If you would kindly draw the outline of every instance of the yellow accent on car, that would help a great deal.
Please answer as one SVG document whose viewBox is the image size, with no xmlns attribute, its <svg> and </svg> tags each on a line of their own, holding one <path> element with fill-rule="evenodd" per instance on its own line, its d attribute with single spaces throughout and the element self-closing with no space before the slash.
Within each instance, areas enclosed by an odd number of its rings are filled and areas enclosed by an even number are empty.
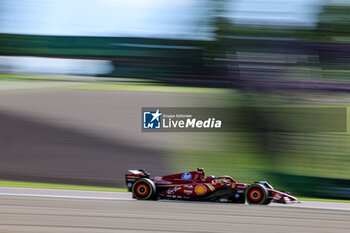
<svg viewBox="0 0 350 233">
<path fill-rule="evenodd" d="M 208 184 L 210 187 L 213 192 L 215 189 L 215 188 L 212 184 Z"/>
</svg>

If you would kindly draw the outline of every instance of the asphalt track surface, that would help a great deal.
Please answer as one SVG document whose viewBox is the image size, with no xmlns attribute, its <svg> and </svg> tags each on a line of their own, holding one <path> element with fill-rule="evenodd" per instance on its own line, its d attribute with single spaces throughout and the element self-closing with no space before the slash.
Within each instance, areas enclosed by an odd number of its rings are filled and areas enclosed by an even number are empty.
<svg viewBox="0 0 350 233">
<path fill-rule="evenodd" d="M 114 91 L 75 90 L 61 89 L 62 85 L 74 85 L 70 82 L 59 82 L 49 81 L 27 82 L 26 85 L 16 81 L 9 86 L 0 82 L 0 179 L 83 185 L 105 186 L 116 187 L 124 185 L 124 175 L 127 169 L 144 169 L 154 174 L 171 174 L 177 169 L 172 158 L 174 149 L 191 147 L 196 148 L 200 147 L 203 143 L 202 139 L 208 136 L 193 133 L 185 137 L 174 133 L 141 133 L 141 108 L 147 106 L 187 107 L 196 106 L 203 106 L 202 102 L 213 105 L 216 101 L 211 96 L 177 93 Z M 45 83 L 60 86 L 48 88 Z M 10 89 L 4 92 L 1 88 Z"/>
<path fill-rule="evenodd" d="M 299 204 L 259 206 L 251 206 L 239 204 L 217 203 L 205 203 L 181 201 L 142 201 L 132 200 L 129 193 L 98 192 L 84 191 L 37 189 L 17 188 L 0 188 L 0 232 L 12 233 L 27 232 L 39 233 L 44 232 L 130 232 L 280 232 L 347 232 L 350 228 L 350 203 L 303 202 Z"/>
<path fill-rule="evenodd" d="M 170 139 L 177 135 L 151 134 L 145 134 L 141 132 L 141 107 L 154 105 L 163 106 L 182 95 L 157 93 L 146 93 L 95 91 L 47 90 L 32 92 L 10 92 L 2 93 L 0 100 L 0 179 L 5 179 L 42 182 L 116 187 L 124 184 L 124 175 L 127 169 L 145 169 L 155 174 L 168 174 L 171 170 L 167 161 L 168 154 L 161 150 L 156 149 L 157 145 L 164 145 L 175 144 L 179 141 Z"/>
</svg>

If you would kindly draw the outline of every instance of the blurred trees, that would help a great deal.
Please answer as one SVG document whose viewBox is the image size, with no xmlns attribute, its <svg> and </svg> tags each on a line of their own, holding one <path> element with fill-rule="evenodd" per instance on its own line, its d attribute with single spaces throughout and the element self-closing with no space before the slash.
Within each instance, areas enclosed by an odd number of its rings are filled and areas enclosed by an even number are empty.
<svg viewBox="0 0 350 233">
<path fill-rule="evenodd" d="M 316 30 L 313 31 L 314 38 L 313 39 L 317 41 L 328 42 L 345 42 L 350 43 L 350 5 L 325 5 L 322 11 L 319 16 L 319 19 Z"/>
</svg>

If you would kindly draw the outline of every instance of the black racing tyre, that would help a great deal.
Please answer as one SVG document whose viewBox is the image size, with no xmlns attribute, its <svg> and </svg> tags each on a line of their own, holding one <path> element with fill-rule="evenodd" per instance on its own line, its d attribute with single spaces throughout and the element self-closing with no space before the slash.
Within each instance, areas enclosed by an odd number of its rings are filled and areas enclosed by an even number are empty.
<svg viewBox="0 0 350 233">
<path fill-rule="evenodd" d="M 272 202 L 272 198 L 267 198 L 265 202 L 261 204 L 266 205 L 267 205 L 271 203 Z"/>
<path fill-rule="evenodd" d="M 156 187 L 153 181 L 147 178 L 144 178 L 137 180 L 133 185 L 131 190 L 134 198 L 138 199 L 139 200 L 149 200 L 154 199 L 154 198 L 156 191 Z"/>
<path fill-rule="evenodd" d="M 252 184 L 246 189 L 245 194 L 245 199 L 247 200 L 248 204 L 269 204 L 270 202 L 270 200 L 268 198 L 268 193 L 266 189 L 263 185 L 259 184 Z"/>
</svg>

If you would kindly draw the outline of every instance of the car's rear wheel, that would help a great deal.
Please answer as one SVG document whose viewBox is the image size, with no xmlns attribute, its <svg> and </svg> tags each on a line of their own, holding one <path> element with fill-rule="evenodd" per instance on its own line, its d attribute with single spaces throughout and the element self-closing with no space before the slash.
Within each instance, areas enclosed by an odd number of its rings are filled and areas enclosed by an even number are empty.
<svg viewBox="0 0 350 233">
<path fill-rule="evenodd" d="M 156 187 L 153 181 L 149 179 L 145 178 L 141 179 L 140 179 L 135 182 L 132 187 L 132 191 L 133 197 L 139 200 L 149 200 L 154 198 L 156 191 Z"/>
<path fill-rule="evenodd" d="M 245 197 L 249 205 L 250 204 L 269 204 L 270 202 L 268 198 L 268 193 L 266 189 L 263 185 L 259 184 L 252 184 L 246 189 L 245 193 Z"/>
</svg>

